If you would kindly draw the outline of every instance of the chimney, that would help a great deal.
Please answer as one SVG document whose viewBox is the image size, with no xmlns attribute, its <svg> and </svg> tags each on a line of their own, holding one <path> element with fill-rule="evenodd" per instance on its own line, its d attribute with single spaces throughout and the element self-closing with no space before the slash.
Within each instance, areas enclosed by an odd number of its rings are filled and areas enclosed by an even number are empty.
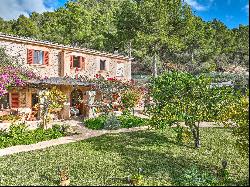
<svg viewBox="0 0 250 187">
<path fill-rule="evenodd" d="M 115 47 L 114 50 L 114 54 L 118 55 L 119 54 L 118 49 L 118 47 Z"/>
</svg>

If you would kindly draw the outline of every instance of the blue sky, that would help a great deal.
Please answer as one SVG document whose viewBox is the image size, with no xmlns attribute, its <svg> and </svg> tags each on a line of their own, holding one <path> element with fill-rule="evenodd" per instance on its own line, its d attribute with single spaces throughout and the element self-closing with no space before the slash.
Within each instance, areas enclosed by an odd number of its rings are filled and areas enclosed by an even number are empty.
<svg viewBox="0 0 250 187">
<path fill-rule="evenodd" d="M 209 21 L 215 18 L 220 20 L 221 21 L 230 28 L 235 28 L 239 26 L 239 24 L 248 25 L 249 25 L 249 1 L 247 0 L 183 0 L 190 5 L 195 12 L 196 15 L 201 16 L 203 20 L 208 21 Z"/>
<path fill-rule="evenodd" d="M 209 21 L 215 18 L 222 21 L 226 25 L 230 28 L 235 28 L 240 25 L 238 24 L 249 25 L 249 0 L 185 0 L 183 1 L 190 5 L 195 12 L 195 14 L 201 17 L 204 21 Z M 41 13 L 45 11 L 52 11 L 57 8 L 64 5 L 67 0 L 0 0 L 0 16 L 6 20 L 16 19 L 19 15 L 24 14 L 22 15 L 28 16 L 31 12 L 35 11 Z"/>
</svg>

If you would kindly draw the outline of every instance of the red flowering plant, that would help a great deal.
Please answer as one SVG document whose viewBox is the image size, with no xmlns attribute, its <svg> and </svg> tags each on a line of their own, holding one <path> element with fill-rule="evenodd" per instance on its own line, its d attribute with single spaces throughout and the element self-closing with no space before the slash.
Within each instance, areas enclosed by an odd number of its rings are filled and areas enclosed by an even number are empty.
<svg viewBox="0 0 250 187">
<path fill-rule="evenodd" d="M 19 66 L 17 62 L 6 54 L 3 48 L 0 48 L 0 98 L 6 94 L 11 87 L 22 86 L 26 85 L 25 84 L 24 81 L 28 79 L 36 77 L 35 76 L 35 74 L 29 70 L 26 69 Z"/>
</svg>

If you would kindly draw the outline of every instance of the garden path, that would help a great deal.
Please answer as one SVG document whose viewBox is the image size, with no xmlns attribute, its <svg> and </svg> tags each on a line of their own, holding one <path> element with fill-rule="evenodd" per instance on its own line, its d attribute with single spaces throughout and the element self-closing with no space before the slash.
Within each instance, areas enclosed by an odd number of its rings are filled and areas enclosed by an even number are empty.
<svg viewBox="0 0 250 187">
<path fill-rule="evenodd" d="M 76 119 L 67 120 L 62 122 L 55 122 L 55 124 L 61 124 L 61 125 L 65 124 L 69 124 L 72 130 L 72 132 L 77 132 L 77 134 L 70 136 L 63 137 L 46 141 L 40 142 L 35 144 L 25 145 L 18 145 L 1 149 L 0 150 L 0 156 L 3 156 L 12 154 L 16 153 L 25 152 L 42 149 L 53 146 L 75 142 L 79 141 L 93 137 L 102 136 L 100 135 L 111 133 L 117 133 L 130 132 L 144 130 L 148 129 L 148 127 L 147 126 L 128 128 L 124 128 L 116 130 L 92 130 L 85 127 L 84 126 L 81 121 L 76 118 Z M 216 127 L 213 123 L 209 122 L 202 122 L 199 127 Z"/>
<path fill-rule="evenodd" d="M 18 145 L 1 149 L 0 150 L 0 156 L 10 155 L 13 154 L 22 152 L 26 152 L 36 150 L 42 149 L 53 146 L 75 142 L 79 141 L 93 137 L 101 136 L 101 135 L 109 133 L 115 133 L 130 132 L 144 130 L 148 128 L 147 126 L 130 128 L 128 129 L 124 128 L 116 130 L 91 130 L 81 125 L 78 125 L 81 123 L 77 120 L 68 120 L 61 123 L 71 124 L 70 125 L 78 134 L 70 136 L 63 137 L 56 139 L 40 142 L 35 144 L 25 145 Z"/>
</svg>

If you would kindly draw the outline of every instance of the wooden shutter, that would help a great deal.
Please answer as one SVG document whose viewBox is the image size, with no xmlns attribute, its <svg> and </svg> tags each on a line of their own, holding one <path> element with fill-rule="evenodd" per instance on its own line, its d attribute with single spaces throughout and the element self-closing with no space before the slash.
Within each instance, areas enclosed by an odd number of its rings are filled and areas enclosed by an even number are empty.
<svg viewBox="0 0 250 187">
<path fill-rule="evenodd" d="M 48 65 L 49 65 L 49 52 L 47 51 L 42 52 L 44 53 L 43 64 Z"/>
<path fill-rule="evenodd" d="M 85 58 L 83 57 L 79 57 L 80 59 L 79 58 L 80 62 L 80 69 L 85 69 Z"/>
<path fill-rule="evenodd" d="M 70 56 L 70 67 L 72 70 L 73 66 L 73 62 L 74 58 L 73 57 L 75 56 L 71 55 Z"/>
<path fill-rule="evenodd" d="M 33 64 L 34 58 L 34 50 L 32 49 L 27 49 L 27 63 L 29 64 Z"/>
<path fill-rule="evenodd" d="M 12 93 L 11 96 L 11 107 L 14 108 L 18 108 L 19 106 L 19 93 Z"/>
</svg>

